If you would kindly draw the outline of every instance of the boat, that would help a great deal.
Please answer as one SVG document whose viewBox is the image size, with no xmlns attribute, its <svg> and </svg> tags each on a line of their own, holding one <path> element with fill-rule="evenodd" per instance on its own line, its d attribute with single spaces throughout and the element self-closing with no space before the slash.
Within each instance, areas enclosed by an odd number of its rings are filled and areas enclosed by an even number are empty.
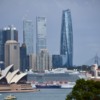
<svg viewBox="0 0 100 100">
<path fill-rule="evenodd" d="M 46 85 L 41 84 L 37 84 L 36 87 L 36 88 L 40 88 L 47 89 L 45 88 L 53 89 L 57 89 L 61 88 L 61 85 L 48 84 Z"/>
<path fill-rule="evenodd" d="M 11 95 L 8 95 L 8 96 L 3 99 L 5 100 L 17 100 L 17 98 L 13 95 L 9 94 Z"/>
<path fill-rule="evenodd" d="M 61 84 L 61 88 L 64 89 L 64 88 L 67 89 L 72 89 L 75 85 L 77 83 L 73 82 L 66 82 L 68 83 Z"/>
<path fill-rule="evenodd" d="M 38 88 L 44 88 L 44 89 L 48 88 L 52 89 L 57 88 L 55 89 L 60 88 L 61 88 L 61 85 L 56 83 L 57 82 L 46 82 L 42 83 L 39 83 L 35 84 L 35 87 Z"/>
<path fill-rule="evenodd" d="M 33 83 L 31 84 L 33 88 L 37 88 L 42 89 L 40 88 L 45 89 L 47 88 L 52 89 L 63 89 L 61 88 L 65 89 L 63 88 L 70 89 L 71 89 L 75 86 L 76 82 L 72 82 L 66 81 L 68 82 L 64 81 L 54 81 L 56 82 L 52 81 L 54 82 L 50 82 L 38 83 Z"/>
</svg>

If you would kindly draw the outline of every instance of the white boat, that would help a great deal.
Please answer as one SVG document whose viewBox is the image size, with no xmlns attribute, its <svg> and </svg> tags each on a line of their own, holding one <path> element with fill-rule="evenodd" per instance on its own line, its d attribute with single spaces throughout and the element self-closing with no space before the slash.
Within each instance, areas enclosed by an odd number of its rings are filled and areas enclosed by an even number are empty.
<svg viewBox="0 0 100 100">
<path fill-rule="evenodd" d="M 61 88 L 72 89 L 75 85 L 77 83 L 73 82 L 66 82 L 68 83 L 61 84 Z"/>
<path fill-rule="evenodd" d="M 36 84 L 31 84 L 32 88 L 36 88 Z"/>
<path fill-rule="evenodd" d="M 17 100 L 17 98 L 13 95 L 9 94 L 11 95 L 9 95 L 5 98 L 3 99 L 6 100 Z"/>
</svg>

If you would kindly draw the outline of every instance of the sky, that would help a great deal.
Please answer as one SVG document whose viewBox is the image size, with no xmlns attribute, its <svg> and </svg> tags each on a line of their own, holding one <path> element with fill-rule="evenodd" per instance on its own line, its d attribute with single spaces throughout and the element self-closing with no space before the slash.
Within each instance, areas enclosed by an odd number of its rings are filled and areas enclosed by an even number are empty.
<svg viewBox="0 0 100 100">
<path fill-rule="evenodd" d="M 22 43 L 23 41 L 23 19 L 26 18 L 33 21 L 34 37 L 34 52 L 36 48 L 36 41 L 35 43 L 36 33 L 36 17 L 38 16 L 42 17 L 46 17 L 47 21 L 47 47 L 50 54 L 59 54 L 60 50 L 60 43 L 61 25 L 62 11 L 70 8 L 71 12 L 73 32 L 73 40 L 74 44 L 73 45 L 74 55 L 73 59 L 74 65 L 81 65 L 85 64 L 92 58 L 97 54 L 100 58 L 100 0 L 0 0 L 0 29 L 9 25 L 13 25 L 17 28 L 19 36 L 19 42 Z"/>
</svg>

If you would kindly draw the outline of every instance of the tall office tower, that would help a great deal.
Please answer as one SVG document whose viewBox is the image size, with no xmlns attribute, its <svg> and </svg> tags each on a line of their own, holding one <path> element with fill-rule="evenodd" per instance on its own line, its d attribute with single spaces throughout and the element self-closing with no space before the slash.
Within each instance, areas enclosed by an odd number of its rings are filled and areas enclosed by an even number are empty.
<svg viewBox="0 0 100 100">
<path fill-rule="evenodd" d="M 52 55 L 52 64 L 53 68 L 61 68 L 62 66 L 62 56 L 60 55 Z"/>
<path fill-rule="evenodd" d="M 41 71 L 40 65 L 41 67 L 40 62 L 40 54 L 42 49 L 46 49 L 46 18 L 44 17 L 37 17 L 36 20 L 36 57 L 37 55 L 36 60 L 37 71 Z"/>
<path fill-rule="evenodd" d="M 37 67 L 39 72 L 43 72 L 45 70 L 49 70 L 51 67 L 51 60 L 47 49 L 42 49 L 40 50 L 39 59 L 39 66 Z"/>
<path fill-rule="evenodd" d="M 4 69 L 4 48 L 3 50 L 4 45 L 2 44 L 4 44 L 3 37 L 3 33 L 1 29 L 0 31 L 0 68 L 1 70 Z"/>
<path fill-rule="evenodd" d="M 5 51 L 4 46 L 7 40 L 14 40 L 18 41 L 18 33 L 17 29 L 13 26 L 11 26 L 13 25 L 6 27 L 0 30 L 0 61 L 3 61 L 4 62 L 5 53 L 3 52 Z"/>
<path fill-rule="evenodd" d="M 36 68 L 36 55 L 35 54 L 31 54 L 30 56 L 29 54 L 29 65 L 30 69 L 34 70 L 32 71 L 37 71 Z"/>
<path fill-rule="evenodd" d="M 28 20 L 24 19 L 23 22 L 23 41 L 26 45 L 27 51 L 28 56 L 29 55 L 33 53 L 33 24 L 31 20 Z"/>
<path fill-rule="evenodd" d="M 46 18 L 44 17 L 37 17 L 36 20 L 36 54 L 39 54 L 41 49 L 46 49 L 46 33 L 47 35 L 46 30 Z"/>
<path fill-rule="evenodd" d="M 21 68 L 19 68 L 20 66 L 20 45 L 17 41 L 13 40 L 8 40 L 7 42 L 6 40 L 5 47 L 5 66 L 9 66 L 10 64 L 14 64 L 14 70 L 19 69 Z"/>
<path fill-rule="evenodd" d="M 3 34 L 2 30 L 0 30 L 0 61 L 4 61 L 4 43 Z"/>
<path fill-rule="evenodd" d="M 60 55 L 64 55 L 64 60 L 66 60 L 66 63 L 62 66 L 69 66 L 67 67 L 73 66 L 73 33 L 72 26 L 71 13 L 69 9 L 68 10 L 64 10 L 62 16 L 62 21 L 61 34 L 60 49 Z"/>
<path fill-rule="evenodd" d="M 27 49 L 26 51 L 26 46 L 24 42 L 20 48 L 20 69 L 22 72 L 26 72 L 24 71 L 28 70 L 27 57 L 27 52 L 26 54 Z"/>
<path fill-rule="evenodd" d="M 13 40 L 18 41 L 18 32 L 16 28 L 12 25 L 9 26 L 4 28 L 3 30 L 3 34 L 5 34 L 5 38 L 4 36 L 5 40 L 4 38 L 5 41 L 9 40 Z"/>
</svg>

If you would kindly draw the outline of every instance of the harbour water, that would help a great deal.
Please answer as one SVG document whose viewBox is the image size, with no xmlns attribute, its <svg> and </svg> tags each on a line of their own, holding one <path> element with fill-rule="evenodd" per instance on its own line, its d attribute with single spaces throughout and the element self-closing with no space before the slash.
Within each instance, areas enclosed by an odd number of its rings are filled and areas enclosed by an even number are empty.
<svg viewBox="0 0 100 100">
<path fill-rule="evenodd" d="M 68 95 L 71 91 L 71 89 L 41 89 L 40 91 L 36 92 L 22 93 L 12 93 L 10 94 L 14 94 L 13 95 L 17 97 L 17 100 L 65 100 L 67 94 Z M 8 95 L 11 93 L 2 93 L 0 93 L 0 100 L 4 100 L 4 96 L 5 97 Z"/>
</svg>

